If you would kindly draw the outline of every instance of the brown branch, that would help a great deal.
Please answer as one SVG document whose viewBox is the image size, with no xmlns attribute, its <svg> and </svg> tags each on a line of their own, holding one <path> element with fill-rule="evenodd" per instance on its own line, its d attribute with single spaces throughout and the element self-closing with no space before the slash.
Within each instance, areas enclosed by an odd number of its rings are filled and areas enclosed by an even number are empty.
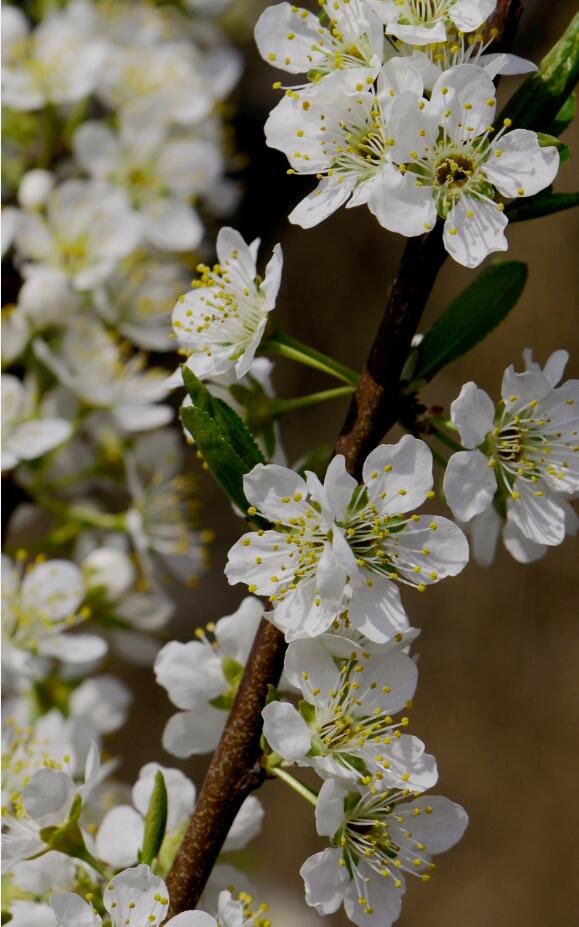
<svg viewBox="0 0 579 927">
<path fill-rule="evenodd" d="M 183 911 L 195 908 L 233 821 L 246 797 L 263 783 L 265 773 L 260 763 L 261 712 L 265 703 L 269 685 L 276 685 L 281 674 L 286 646 L 283 634 L 268 621 L 263 618 L 257 632 L 228 722 L 210 765 L 192 818 L 167 879 L 170 902 L 169 917 Z"/>
<path fill-rule="evenodd" d="M 347 470 L 358 477 L 365 457 L 397 420 L 400 376 L 426 303 L 439 270 L 444 262 L 446 254 L 442 240 L 442 228 L 440 222 L 430 235 L 410 239 L 406 245 L 398 275 L 393 284 L 385 311 L 336 447 L 337 453 L 345 454 Z"/>
</svg>

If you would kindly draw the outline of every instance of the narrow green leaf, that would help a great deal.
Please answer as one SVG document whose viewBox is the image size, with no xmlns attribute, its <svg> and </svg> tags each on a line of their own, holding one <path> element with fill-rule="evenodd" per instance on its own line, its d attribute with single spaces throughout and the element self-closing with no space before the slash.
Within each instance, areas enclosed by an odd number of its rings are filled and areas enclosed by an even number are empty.
<svg viewBox="0 0 579 927">
<path fill-rule="evenodd" d="M 556 147 L 559 153 L 561 163 L 565 163 L 570 158 L 571 154 L 570 147 L 555 136 L 545 133 L 539 132 L 538 137 L 539 143 L 541 147 Z"/>
<path fill-rule="evenodd" d="M 577 13 L 562 36 L 541 62 L 538 72 L 531 74 L 523 83 L 507 103 L 497 119 L 497 125 L 502 125 L 503 119 L 507 117 L 511 119 L 513 128 L 525 128 L 541 131 L 554 132 L 554 125 L 562 108 L 571 94 L 579 77 L 579 13 Z"/>
<path fill-rule="evenodd" d="M 223 436 L 214 419 L 201 410 L 194 407 L 183 407 L 180 413 L 182 421 L 194 440 L 197 447 L 209 469 L 222 488 L 242 512 L 247 512 L 248 504 L 243 491 L 243 475 L 250 470 Z"/>
<path fill-rule="evenodd" d="M 251 470 L 256 464 L 265 463 L 265 459 L 248 428 L 236 412 L 222 400 L 214 397 L 199 379 L 189 370 L 182 368 L 184 381 L 193 404 L 181 408 L 181 418 L 208 467 L 220 485 L 240 509 L 245 512 L 248 506 L 243 490 L 243 476 Z"/>
<path fill-rule="evenodd" d="M 417 349 L 417 359 L 412 381 L 407 391 L 412 391 L 431 379 L 442 368 L 470 350 L 499 324 L 513 308 L 522 293 L 527 277 L 527 265 L 517 261 L 506 261 L 491 265 L 482 271 L 478 276 L 450 305 L 425 335 Z"/>
<path fill-rule="evenodd" d="M 572 208 L 579 205 L 579 193 L 553 193 L 551 186 L 533 197 L 514 201 L 507 206 L 505 211 L 508 216 L 510 222 L 524 221 L 549 215 L 554 213 Z"/>
<path fill-rule="evenodd" d="M 150 866 L 158 854 L 165 835 L 168 811 L 168 799 L 166 786 L 162 772 L 158 771 L 155 777 L 155 781 L 146 817 L 142 848 L 139 854 L 139 862 Z"/>
<path fill-rule="evenodd" d="M 553 135 L 558 136 L 562 134 L 567 129 L 574 119 L 576 114 L 577 99 L 577 95 L 574 91 L 567 99 L 557 114 L 554 120 L 551 124 L 550 129 Z"/>
</svg>

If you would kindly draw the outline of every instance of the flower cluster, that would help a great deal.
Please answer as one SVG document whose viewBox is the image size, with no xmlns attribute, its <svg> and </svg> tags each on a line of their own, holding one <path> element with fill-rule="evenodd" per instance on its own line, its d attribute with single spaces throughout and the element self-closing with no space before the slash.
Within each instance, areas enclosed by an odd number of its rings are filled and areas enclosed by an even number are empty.
<svg viewBox="0 0 579 927">
<path fill-rule="evenodd" d="M 504 198 L 529 197 L 551 185 L 559 167 L 559 154 L 553 145 L 542 146 L 536 133 L 523 128 L 510 131 L 509 118 L 498 128 L 495 123 L 496 93 L 492 78 L 501 73 L 525 73 L 534 65 L 508 54 L 483 54 L 497 33 L 488 22 L 496 4 L 491 0 L 437 0 L 429 4 L 412 0 L 322 0 L 319 16 L 286 3 L 267 8 L 256 25 L 255 37 L 264 60 L 292 74 L 307 74 L 307 82 L 286 88 L 284 97 L 271 113 L 265 127 L 267 144 L 287 155 L 291 172 L 316 176 L 320 184 L 290 213 L 290 221 L 310 229 L 342 206 L 367 205 L 383 227 L 408 237 L 431 231 L 438 219 L 444 222 L 444 246 L 456 261 L 471 268 L 478 265 L 489 253 L 506 250 Z"/>
</svg>

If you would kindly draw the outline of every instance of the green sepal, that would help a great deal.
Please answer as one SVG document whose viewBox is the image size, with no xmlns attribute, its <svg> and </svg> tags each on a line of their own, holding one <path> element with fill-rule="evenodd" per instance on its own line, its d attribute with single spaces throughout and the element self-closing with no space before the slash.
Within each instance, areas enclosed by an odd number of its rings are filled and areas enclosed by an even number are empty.
<svg viewBox="0 0 579 927">
<path fill-rule="evenodd" d="M 426 334 L 416 349 L 416 360 L 412 381 L 404 390 L 408 393 L 414 392 L 431 379 L 444 367 L 470 350 L 483 339 L 502 321 L 515 305 L 524 289 L 528 272 L 526 264 L 518 261 L 502 261 L 492 264 L 483 270 L 477 277 L 449 306 Z"/>
<path fill-rule="evenodd" d="M 550 127 L 552 134 L 558 136 L 564 132 L 574 120 L 576 114 L 577 96 L 574 91 L 567 99 L 557 114 Z"/>
<path fill-rule="evenodd" d="M 139 863 L 150 865 L 159 853 L 165 835 L 168 812 L 168 797 L 164 777 L 161 771 L 157 771 L 154 785 L 145 820 L 143 843 L 138 856 Z"/>
<path fill-rule="evenodd" d="M 249 506 L 243 491 L 243 476 L 257 464 L 266 462 L 249 430 L 234 410 L 221 400 L 214 397 L 194 374 L 186 368 L 182 367 L 184 383 L 193 402 L 193 406 L 184 406 L 181 410 L 181 419 L 192 437 L 200 454 L 217 481 L 237 506 L 245 512 Z"/>
<path fill-rule="evenodd" d="M 86 862 L 104 876 L 108 876 L 102 864 L 92 856 L 86 846 L 83 835 L 78 823 L 83 806 L 81 795 L 77 795 L 72 804 L 66 824 L 59 826 L 48 826 L 41 829 L 39 833 L 40 838 L 48 849 L 54 850 Z"/>
<path fill-rule="evenodd" d="M 542 60 L 538 71 L 528 77 L 506 104 L 495 124 L 500 127 L 506 117 L 512 120 L 512 128 L 525 128 L 533 130 L 554 132 L 559 113 L 571 94 L 579 76 L 579 13 L 577 13 L 562 36 Z"/>
<path fill-rule="evenodd" d="M 546 216 L 575 207 L 579 204 L 579 192 L 569 193 L 553 193 L 551 186 L 532 197 L 513 201 L 506 207 L 505 212 L 508 216 L 510 222 L 525 221 Z"/>
<path fill-rule="evenodd" d="M 243 672 L 243 665 L 228 655 L 224 655 L 222 658 L 222 667 L 225 678 L 231 684 L 237 685 Z"/>
<path fill-rule="evenodd" d="M 209 700 L 209 704 L 216 709 L 229 712 L 233 706 L 235 698 L 235 692 L 226 692 L 228 693 L 221 694 Z"/>
<path fill-rule="evenodd" d="M 307 724 L 309 725 L 313 723 L 315 719 L 315 707 L 308 702 L 304 699 L 299 701 L 298 708 L 300 714 Z"/>
<path fill-rule="evenodd" d="M 281 700 L 281 694 L 274 684 L 268 683 L 266 699 L 265 700 L 265 706 L 272 702 Z"/>
<path fill-rule="evenodd" d="M 569 145 L 568 145 L 555 136 L 547 133 L 540 132 L 537 134 L 540 147 L 554 147 L 558 150 L 561 163 L 565 163 L 571 157 L 571 151 Z"/>
</svg>

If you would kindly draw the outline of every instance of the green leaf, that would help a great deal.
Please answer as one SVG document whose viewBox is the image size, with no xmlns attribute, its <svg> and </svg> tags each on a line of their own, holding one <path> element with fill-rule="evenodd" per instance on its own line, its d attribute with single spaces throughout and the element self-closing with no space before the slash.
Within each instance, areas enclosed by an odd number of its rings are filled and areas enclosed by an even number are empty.
<svg viewBox="0 0 579 927">
<path fill-rule="evenodd" d="M 145 825 L 142 848 L 139 854 L 139 862 L 150 865 L 157 856 L 162 844 L 166 829 L 168 809 L 168 799 L 166 787 L 162 771 L 156 773 L 154 786 L 145 820 Z"/>
<path fill-rule="evenodd" d="M 245 512 L 249 507 L 243 491 L 243 476 L 251 470 L 256 464 L 265 463 L 265 459 L 249 430 L 237 413 L 222 400 L 212 396 L 210 392 L 192 372 L 183 367 L 183 380 L 194 405 L 181 407 L 181 418 L 209 469 L 224 490 L 241 510 Z"/>
<path fill-rule="evenodd" d="M 425 335 L 417 349 L 417 359 L 412 382 L 407 391 L 414 391 L 430 379 L 445 366 L 470 350 L 499 324 L 515 305 L 523 290 L 527 277 L 527 265 L 517 261 L 496 262 L 483 270 L 478 276 L 450 305 Z"/>
<path fill-rule="evenodd" d="M 532 197 L 514 201 L 507 206 L 505 212 L 508 216 L 510 222 L 523 221 L 546 216 L 554 213 L 572 208 L 579 205 L 579 193 L 552 193 L 552 186 Z"/>
<path fill-rule="evenodd" d="M 561 163 L 565 163 L 570 158 L 571 154 L 570 147 L 555 136 L 546 133 L 538 132 L 538 140 L 541 147 L 556 147 L 559 153 L 560 161 Z"/>
<path fill-rule="evenodd" d="M 567 129 L 574 119 L 576 112 L 577 96 L 574 91 L 567 99 L 557 114 L 554 121 L 551 124 L 550 129 L 554 136 L 559 136 Z"/>
<path fill-rule="evenodd" d="M 497 119 L 497 125 L 502 125 L 503 119 L 507 117 L 511 119 L 513 128 L 525 128 L 541 131 L 555 132 L 555 126 L 559 114 L 572 92 L 579 76 L 579 12 L 573 18 L 566 31 L 541 62 L 538 72 L 531 74 L 523 83 L 507 103 Z"/>
</svg>

